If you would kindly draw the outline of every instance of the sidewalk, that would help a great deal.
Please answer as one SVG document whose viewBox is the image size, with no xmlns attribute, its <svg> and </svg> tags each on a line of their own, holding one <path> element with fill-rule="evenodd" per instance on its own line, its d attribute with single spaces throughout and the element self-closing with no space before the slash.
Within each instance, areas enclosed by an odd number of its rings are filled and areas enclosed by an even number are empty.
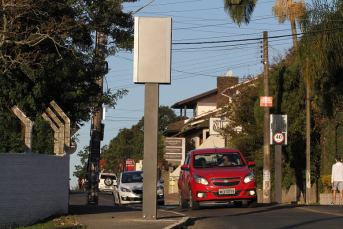
<svg viewBox="0 0 343 229">
<path fill-rule="evenodd" d="M 116 228 L 135 229 L 139 228 L 158 229 L 164 228 L 167 229 L 182 228 L 187 224 L 189 217 L 183 214 L 173 211 L 178 203 L 178 193 L 165 195 L 165 206 L 157 206 L 157 216 L 156 220 L 147 220 L 143 219 L 142 208 L 140 205 L 127 207 L 118 207 L 99 205 L 75 205 L 71 203 L 69 209 L 69 215 L 75 215 L 77 221 L 91 229 L 103 229 Z"/>
</svg>

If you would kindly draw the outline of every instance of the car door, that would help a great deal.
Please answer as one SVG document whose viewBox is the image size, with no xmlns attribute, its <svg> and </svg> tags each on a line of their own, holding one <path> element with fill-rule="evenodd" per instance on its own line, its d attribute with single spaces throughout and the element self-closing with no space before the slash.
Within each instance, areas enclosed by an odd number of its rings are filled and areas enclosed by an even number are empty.
<svg viewBox="0 0 343 229">
<path fill-rule="evenodd" d="M 190 152 L 187 156 L 186 161 L 185 159 L 185 164 L 187 164 L 189 169 L 187 170 L 183 170 L 182 185 L 182 193 L 185 199 L 189 199 L 189 183 L 191 175 L 190 175 L 191 173 L 190 169 L 191 169 L 190 165 L 191 165 L 192 152 Z"/>
</svg>

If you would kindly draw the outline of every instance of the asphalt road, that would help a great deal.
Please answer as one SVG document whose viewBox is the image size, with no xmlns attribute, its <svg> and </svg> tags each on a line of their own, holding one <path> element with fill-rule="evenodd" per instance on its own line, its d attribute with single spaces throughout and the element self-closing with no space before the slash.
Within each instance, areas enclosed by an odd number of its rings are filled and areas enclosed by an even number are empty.
<svg viewBox="0 0 343 229">
<path fill-rule="evenodd" d="M 293 207 L 288 204 L 266 205 L 261 204 L 256 208 L 239 207 L 238 208 L 228 204 L 202 204 L 200 210 L 194 211 L 188 210 L 178 211 L 189 216 L 191 220 L 191 224 L 187 229 L 230 228 L 255 228 L 280 228 L 284 229 L 287 228 L 331 228 L 343 228 L 343 206 L 333 206 L 335 211 L 330 211 L 329 206 L 309 206 L 305 206 Z"/>
<path fill-rule="evenodd" d="M 178 205 L 177 194 L 167 196 L 166 206 L 158 206 L 161 220 L 151 222 L 141 221 L 141 215 L 142 205 L 131 205 L 127 207 L 122 207 L 114 206 L 112 196 L 108 193 L 99 193 L 99 206 L 86 206 L 86 194 L 74 193 L 70 199 L 70 205 L 79 220 L 89 226 L 88 228 L 119 228 L 124 227 L 128 229 L 134 228 L 174 228 L 169 226 L 181 221 L 184 215 L 189 217 L 188 227 L 182 226 L 181 228 L 195 229 L 224 228 L 264 228 L 279 228 L 283 229 L 290 228 L 328 228 L 332 229 L 339 228 L 343 228 L 343 205 L 306 205 L 274 204 L 259 204 L 257 208 L 247 208 L 246 204 L 241 207 L 236 207 L 232 204 L 222 203 L 200 203 L 201 210 L 180 209 Z"/>
</svg>

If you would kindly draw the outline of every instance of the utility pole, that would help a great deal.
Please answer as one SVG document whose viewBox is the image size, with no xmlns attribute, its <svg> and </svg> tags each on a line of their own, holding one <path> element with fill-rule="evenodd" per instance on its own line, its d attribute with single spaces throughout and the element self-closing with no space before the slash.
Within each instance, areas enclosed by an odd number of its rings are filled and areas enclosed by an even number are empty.
<svg viewBox="0 0 343 229">
<path fill-rule="evenodd" d="M 311 129 L 310 120 L 310 87 L 309 80 L 307 80 L 306 95 L 306 133 L 307 137 L 306 144 L 306 204 L 310 204 L 311 200 L 311 178 L 310 159 L 310 151 L 311 153 L 310 144 L 311 140 L 310 133 L 311 135 L 310 127 Z"/>
<path fill-rule="evenodd" d="M 98 110 L 93 114 L 91 126 L 91 134 L 90 149 L 90 153 L 88 166 L 88 189 L 89 187 L 88 196 L 88 205 L 98 205 L 98 180 L 100 170 L 99 166 L 100 156 L 100 142 L 102 141 L 103 127 L 101 123 L 102 119 L 102 104 L 95 104 L 95 107 L 98 107 Z M 98 62 L 102 63 L 104 58 L 104 54 L 105 46 L 107 42 L 107 37 L 104 33 L 97 31 L 96 34 L 96 52 L 95 56 Z M 102 94 L 103 82 L 103 75 L 100 75 L 96 82 L 101 89 Z"/>
<path fill-rule="evenodd" d="M 264 106 L 264 141 L 263 150 L 264 156 L 263 179 L 263 203 L 269 203 L 271 202 L 271 198 L 270 169 L 270 142 L 269 144 L 270 136 L 270 116 L 269 107 Z M 263 53 L 264 75 L 264 96 L 269 96 L 269 75 L 268 46 L 268 35 L 267 31 L 263 31 Z"/>
</svg>

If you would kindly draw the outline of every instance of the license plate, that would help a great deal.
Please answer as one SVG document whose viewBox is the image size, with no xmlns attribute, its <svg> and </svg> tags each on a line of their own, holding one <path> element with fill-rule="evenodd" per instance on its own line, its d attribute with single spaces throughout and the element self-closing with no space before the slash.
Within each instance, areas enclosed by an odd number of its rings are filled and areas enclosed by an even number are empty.
<svg viewBox="0 0 343 229">
<path fill-rule="evenodd" d="M 227 189 L 219 189 L 219 195 L 226 194 L 235 194 L 235 188 L 231 188 Z"/>
</svg>

